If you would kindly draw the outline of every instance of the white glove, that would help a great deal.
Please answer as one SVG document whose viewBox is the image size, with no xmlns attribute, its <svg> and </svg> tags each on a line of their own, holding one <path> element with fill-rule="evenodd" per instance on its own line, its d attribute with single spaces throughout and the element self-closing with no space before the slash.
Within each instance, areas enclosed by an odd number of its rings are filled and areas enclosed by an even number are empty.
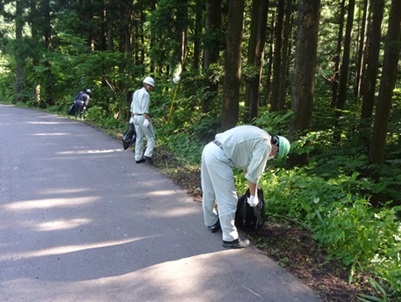
<svg viewBox="0 0 401 302">
<path fill-rule="evenodd" d="M 252 207 L 258 206 L 257 205 L 259 202 L 257 195 L 249 195 L 251 196 L 247 198 L 247 203 Z"/>
<path fill-rule="evenodd" d="M 134 124 L 134 117 L 131 117 L 129 122 L 130 124 Z"/>
<path fill-rule="evenodd" d="M 178 83 L 180 80 L 180 76 L 179 75 L 175 75 L 173 79 L 174 84 L 178 84 Z"/>
<path fill-rule="evenodd" d="M 143 125 L 144 127 L 148 127 L 150 124 L 149 120 L 148 119 L 144 119 Z"/>
</svg>

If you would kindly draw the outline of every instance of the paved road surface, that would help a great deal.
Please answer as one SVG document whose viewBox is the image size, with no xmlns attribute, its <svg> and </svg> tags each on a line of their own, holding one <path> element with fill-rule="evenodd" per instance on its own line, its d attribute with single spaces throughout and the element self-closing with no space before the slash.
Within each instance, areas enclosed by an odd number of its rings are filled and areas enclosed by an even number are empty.
<svg viewBox="0 0 401 302">
<path fill-rule="evenodd" d="M 123 151 L 120 141 L 110 137 L 83 123 L 32 110 L 22 109 L 7 105 L 0 106 L 0 301 L 30 302 L 75 301 L 170 301 L 243 301 L 292 302 L 297 301 L 314 302 L 319 300 L 307 286 L 263 255 L 254 247 L 241 250 L 227 250 L 222 247 L 221 233 L 211 234 L 203 224 L 201 207 L 155 168 L 145 164 L 135 165 L 132 150 Z"/>
</svg>

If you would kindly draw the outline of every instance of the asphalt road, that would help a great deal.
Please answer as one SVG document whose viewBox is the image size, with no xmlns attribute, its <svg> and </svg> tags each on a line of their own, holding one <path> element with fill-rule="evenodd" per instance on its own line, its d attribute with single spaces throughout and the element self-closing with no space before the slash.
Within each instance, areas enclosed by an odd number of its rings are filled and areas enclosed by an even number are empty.
<svg viewBox="0 0 401 302">
<path fill-rule="evenodd" d="M 320 301 L 313 292 L 298 279 L 280 267 L 253 247 L 241 250 L 227 250 L 222 247 L 221 233 L 211 234 L 203 224 L 201 206 L 158 170 L 146 163 L 135 164 L 132 150 L 123 151 L 121 142 L 81 122 L 37 111 L 0 104 L 0 301 L 30 302 L 65 301 L 159 301 L 248 301 L 287 302 L 302 301 L 309 302 Z"/>
</svg>

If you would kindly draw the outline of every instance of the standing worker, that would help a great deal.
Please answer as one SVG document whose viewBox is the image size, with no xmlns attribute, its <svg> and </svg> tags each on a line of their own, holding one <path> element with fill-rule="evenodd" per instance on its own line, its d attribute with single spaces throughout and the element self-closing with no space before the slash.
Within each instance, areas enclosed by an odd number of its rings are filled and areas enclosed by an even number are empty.
<svg viewBox="0 0 401 302">
<path fill-rule="evenodd" d="M 204 223 L 213 234 L 222 228 L 223 247 L 228 248 L 244 248 L 250 245 L 249 239 L 240 239 L 235 224 L 235 216 L 238 200 L 235 188 L 233 168 L 237 168 L 243 170 L 245 174 L 250 192 L 250 196 L 247 200 L 250 206 L 254 207 L 258 204 L 257 189 L 258 182 L 265 168 L 267 161 L 273 158 L 283 158 L 289 153 L 290 147 L 290 143 L 285 137 L 279 136 L 272 136 L 265 131 L 255 126 L 245 125 L 235 127 L 215 136 L 215 140 L 206 145 L 203 150 L 201 168 L 202 204 L 204 216 Z M 215 202 L 217 203 L 218 209 L 215 209 Z"/>
<path fill-rule="evenodd" d="M 86 89 L 85 91 L 81 91 L 77 96 L 74 101 L 75 107 L 75 117 L 77 118 L 79 117 L 82 121 L 84 117 L 84 109 L 85 111 L 89 103 L 92 93 L 91 89 Z"/>
<path fill-rule="evenodd" d="M 155 85 L 155 80 L 151 77 L 146 77 L 143 81 L 143 87 L 135 91 L 132 98 L 131 107 L 131 116 L 130 123 L 135 125 L 136 134 L 135 151 L 135 163 L 141 163 L 145 161 L 145 160 L 149 163 L 153 163 L 152 157 L 154 148 L 155 138 L 154 132 L 149 113 L 150 99 L 150 92 L 154 89 Z M 144 145 L 144 138 L 146 135 L 147 143 L 145 153 L 143 153 Z"/>
</svg>

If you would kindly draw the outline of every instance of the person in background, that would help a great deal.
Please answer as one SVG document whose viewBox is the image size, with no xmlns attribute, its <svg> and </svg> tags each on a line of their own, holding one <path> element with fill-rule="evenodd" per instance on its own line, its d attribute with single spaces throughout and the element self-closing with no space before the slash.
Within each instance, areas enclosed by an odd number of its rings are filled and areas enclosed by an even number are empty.
<svg viewBox="0 0 401 302">
<path fill-rule="evenodd" d="M 289 153 L 290 147 L 290 143 L 285 137 L 279 136 L 272 136 L 264 130 L 255 126 L 247 125 L 235 127 L 215 136 L 215 140 L 205 146 L 202 153 L 201 170 L 202 202 L 204 217 L 204 223 L 213 234 L 222 228 L 223 247 L 228 248 L 244 248 L 250 245 L 249 240 L 240 238 L 235 224 L 235 216 L 238 200 L 235 187 L 233 167 L 244 171 L 250 191 L 251 195 L 247 200 L 250 206 L 256 206 L 258 203 L 257 190 L 258 182 L 264 171 L 267 161 L 274 158 L 283 158 Z M 214 203 L 217 203 L 217 211 Z"/>
<path fill-rule="evenodd" d="M 83 120 L 84 116 L 84 112 L 86 109 L 92 96 L 92 90 L 90 89 L 86 89 L 85 91 L 81 91 L 76 97 L 74 101 L 75 107 L 75 117 L 80 119 Z"/>
<path fill-rule="evenodd" d="M 154 130 L 152 124 L 150 117 L 149 111 L 150 103 L 150 92 L 155 88 L 155 82 L 153 78 L 148 76 L 143 81 L 143 87 L 135 91 L 133 95 L 130 110 L 131 114 L 130 123 L 135 125 L 136 134 L 135 151 L 135 163 L 141 163 L 145 161 L 149 163 L 153 163 L 152 159 L 155 140 Z M 147 143 L 145 153 L 144 150 L 144 139 L 146 136 Z"/>
</svg>

